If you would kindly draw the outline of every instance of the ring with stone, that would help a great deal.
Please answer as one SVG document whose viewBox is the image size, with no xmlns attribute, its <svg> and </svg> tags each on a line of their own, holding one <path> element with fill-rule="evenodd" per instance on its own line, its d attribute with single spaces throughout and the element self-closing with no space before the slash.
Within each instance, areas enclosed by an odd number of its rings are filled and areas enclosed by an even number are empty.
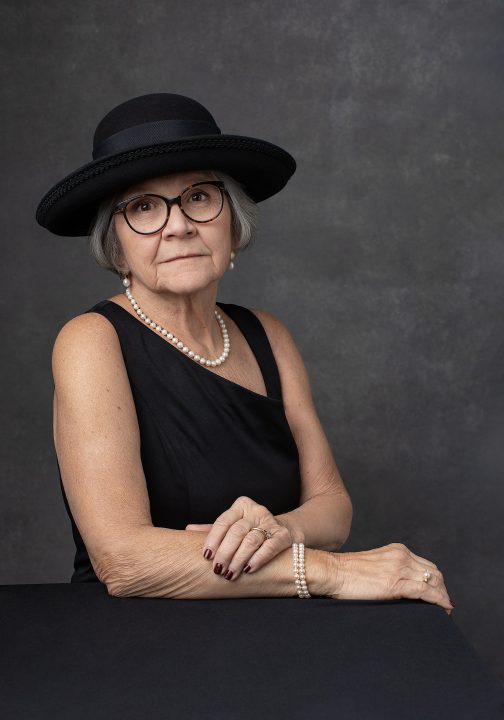
<svg viewBox="0 0 504 720">
<path fill-rule="evenodd" d="M 423 581 L 427 583 L 431 576 L 431 574 L 429 571 L 425 570 L 423 574 Z"/>
<path fill-rule="evenodd" d="M 251 530 L 259 530 L 265 535 L 265 539 L 269 539 L 272 537 L 272 533 L 271 532 L 259 527 L 252 527 Z"/>
</svg>

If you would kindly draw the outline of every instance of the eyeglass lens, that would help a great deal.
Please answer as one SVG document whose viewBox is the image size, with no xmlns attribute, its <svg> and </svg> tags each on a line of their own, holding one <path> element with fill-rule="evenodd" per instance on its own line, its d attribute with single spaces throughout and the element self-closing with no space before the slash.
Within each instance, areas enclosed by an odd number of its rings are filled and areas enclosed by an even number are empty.
<svg viewBox="0 0 504 720">
<path fill-rule="evenodd" d="M 169 209 L 167 203 L 160 197 L 153 195 L 144 195 L 141 197 L 133 200 L 128 203 L 125 209 L 126 218 L 131 227 L 141 233 L 148 233 L 155 232 L 163 227 L 167 219 Z M 200 184 L 185 191 L 181 198 L 181 209 L 188 218 L 198 222 L 207 222 L 218 216 L 222 208 L 223 198 L 221 191 L 217 186 L 209 184 Z"/>
</svg>

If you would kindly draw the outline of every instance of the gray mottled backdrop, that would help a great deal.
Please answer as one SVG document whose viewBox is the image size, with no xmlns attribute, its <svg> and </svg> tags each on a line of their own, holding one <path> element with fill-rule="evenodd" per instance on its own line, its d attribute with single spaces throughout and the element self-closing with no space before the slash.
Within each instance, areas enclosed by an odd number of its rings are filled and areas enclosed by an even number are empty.
<svg viewBox="0 0 504 720">
<path fill-rule="evenodd" d="M 51 184 L 89 159 L 93 128 L 107 110 L 134 95 L 162 91 L 185 93 L 207 105 L 225 132 L 260 136 L 287 148 L 298 160 L 298 171 L 283 193 L 261 205 L 261 230 L 255 247 L 241 256 L 222 287 L 221 300 L 269 309 L 290 326 L 308 366 L 316 402 L 354 506 L 354 523 L 346 551 L 367 549 L 398 540 L 439 565 L 457 607 L 452 618 L 494 672 L 504 678 L 503 545 L 504 395 L 503 391 L 504 223 L 504 4 L 499 0 L 459 1 L 339 0 L 228 2 L 145 0 L 141 2 L 26 2 L 3 0 L 0 52 L 2 56 L 2 411 L 0 583 L 65 582 L 71 574 L 74 548 L 61 496 L 52 441 L 51 347 L 62 323 L 121 289 L 117 278 L 92 264 L 85 240 L 53 237 L 34 223 L 35 205 Z"/>
</svg>

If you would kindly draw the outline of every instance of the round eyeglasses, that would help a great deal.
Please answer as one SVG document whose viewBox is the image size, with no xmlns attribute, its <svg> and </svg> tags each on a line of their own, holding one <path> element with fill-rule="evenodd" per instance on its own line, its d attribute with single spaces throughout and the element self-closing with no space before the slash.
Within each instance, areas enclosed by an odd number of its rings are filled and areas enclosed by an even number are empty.
<svg viewBox="0 0 504 720">
<path fill-rule="evenodd" d="M 183 190 L 179 196 L 170 198 L 155 194 L 145 194 L 137 195 L 121 202 L 116 206 L 111 215 L 122 213 L 129 227 L 138 234 L 147 235 L 159 232 L 166 226 L 170 215 L 171 206 L 176 204 L 187 218 L 194 222 L 203 223 L 209 222 L 217 218 L 223 209 L 225 186 L 222 180 L 204 181 L 192 184 Z"/>
</svg>

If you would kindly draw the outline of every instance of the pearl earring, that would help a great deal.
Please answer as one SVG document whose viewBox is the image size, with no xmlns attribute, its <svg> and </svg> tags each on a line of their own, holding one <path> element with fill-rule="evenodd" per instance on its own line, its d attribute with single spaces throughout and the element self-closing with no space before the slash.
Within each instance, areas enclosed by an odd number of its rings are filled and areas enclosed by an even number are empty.
<svg viewBox="0 0 504 720">
<path fill-rule="evenodd" d="M 127 275 L 126 274 L 124 275 L 121 274 L 122 279 L 122 283 L 125 288 L 129 287 L 131 283 Z"/>
<path fill-rule="evenodd" d="M 234 269 L 234 263 L 233 261 L 236 256 L 236 255 L 235 251 L 231 251 L 230 256 L 230 258 L 229 269 L 232 270 Z"/>
</svg>

